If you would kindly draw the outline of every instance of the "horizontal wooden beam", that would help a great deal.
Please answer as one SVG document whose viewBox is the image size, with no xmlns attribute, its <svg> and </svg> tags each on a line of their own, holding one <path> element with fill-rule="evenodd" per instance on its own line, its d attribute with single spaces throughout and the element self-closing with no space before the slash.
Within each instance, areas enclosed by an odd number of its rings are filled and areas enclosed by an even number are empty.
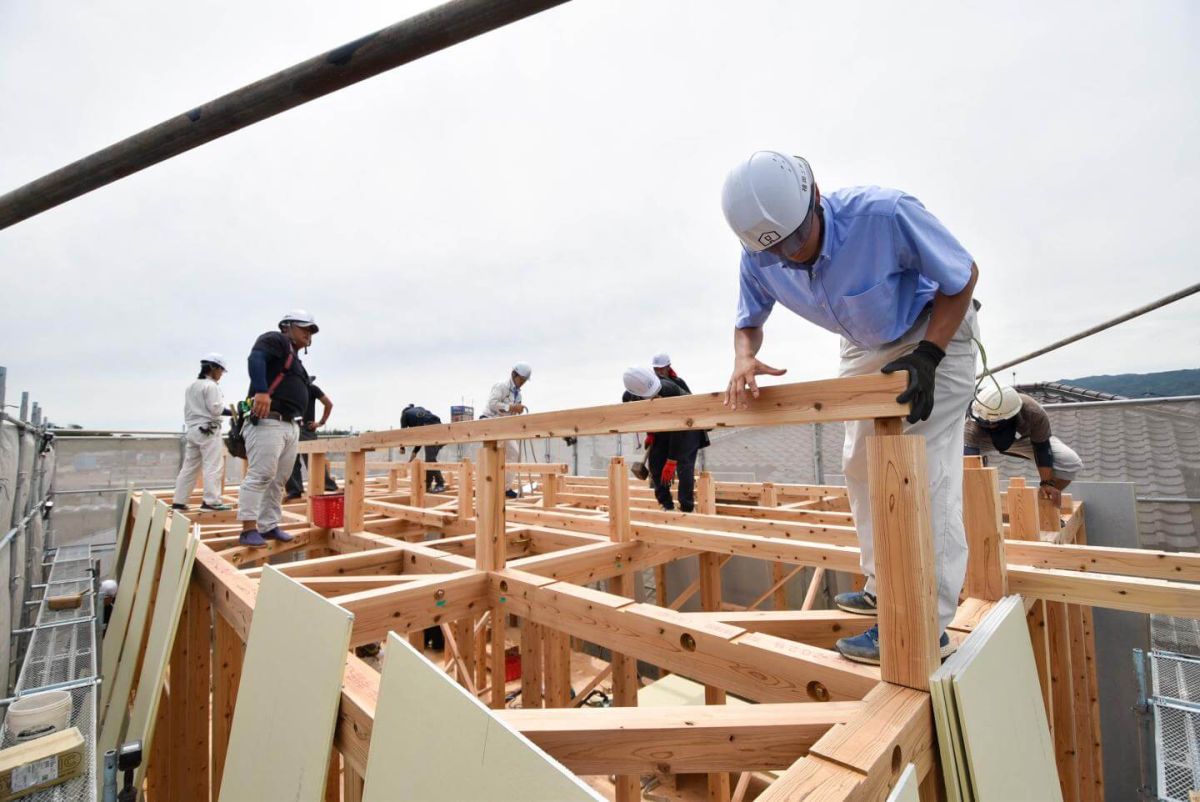
<svg viewBox="0 0 1200 802">
<path fill-rule="evenodd" d="M 800 703 L 666 707 L 618 707 L 591 709 L 538 709 L 497 711 L 498 715 L 569 769 L 580 774 L 697 773 L 723 771 L 770 771 L 788 768 L 834 725 L 846 722 L 862 710 L 862 702 L 831 702 L 823 704 Z"/>
<path fill-rule="evenodd" d="M 1200 585 L 1157 579 L 1148 579 L 1050 569 L 1041 569 L 1009 564 L 1008 569 L 1009 591 L 1047 600 L 1151 614 L 1160 614 L 1186 618 L 1200 618 Z"/>
<path fill-rule="evenodd" d="M 447 574 L 387 588 L 378 588 L 335 597 L 330 600 L 355 615 L 350 645 L 354 646 L 381 641 L 389 631 L 404 633 L 448 622 L 487 610 L 489 585 L 487 572 L 468 571 L 457 574 Z"/>
<path fill-rule="evenodd" d="M 629 542 L 615 543 L 600 543 L 512 560 L 509 564 L 512 568 L 555 580 L 580 584 L 592 583 L 621 574 L 653 567 L 695 554 L 693 550 L 675 546 L 666 546 L 641 542 Z"/>
<path fill-rule="evenodd" d="M 377 501 L 367 498 L 364 502 L 365 509 L 372 512 L 378 512 L 391 518 L 395 518 L 436 528 L 454 521 L 457 517 L 455 513 L 434 510 L 406 505 Z"/>
<path fill-rule="evenodd" d="M 835 653 L 716 622 L 695 622 L 686 615 L 614 595 L 511 570 L 492 573 L 492 599 L 497 608 L 661 667 L 752 700 L 763 702 L 792 702 L 860 699 L 879 683 L 878 669 L 849 662 Z"/>
<path fill-rule="evenodd" d="M 476 421 L 365 433 L 356 437 L 300 443 L 299 450 L 306 453 L 388 447 L 640 432 L 809 423 L 897 417 L 907 414 L 909 408 L 894 401 L 905 386 L 905 379 L 898 375 L 871 374 L 762 388 L 759 398 L 751 400 L 748 408 L 732 410 L 723 404 L 723 393 L 717 392 L 527 415 L 491 418 Z"/>
<path fill-rule="evenodd" d="M 847 613 L 840 610 L 751 610 L 746 611 L 696 612 L 685 614 L 697 620 L 710 620 L 823 648 L 832 649 L 837 639 L 857 635 L 877 623 L 875 617 Z"/>
<path fill-rule="evenodd" d="M 710 552 L 728 554 L 772 561 L 814 566 L 851 573 L 860 573 L 860 552 L 857 547 L 839 546 L 755 535 L 744 535 L 694 529 L 685 527 L 638 523 L 631 523 L 631 530 L 636 540 Z"/>
<path fill-rule="evenodd" d="M 1004 549 L 1007 562 L 1022 566 L 1174 580 L 1200 581 L 1200 554 L 1080 545 L 1044 543 L 1035 541 L 1007 540 Z"/>
<path fill-rule="evenodd" d="M 708 515 L 694 512 L 688 513 L 657 509 L 653 510 L 631 510 L 631 519 L 635 522 L 650 522 L 738 534 L 756 535 L 805 541 L 824 544 L 857 547 L 858 543 L 856 529 L 852 526 L 796 522 L 756 518 L 744 518 L 727 515 Z"/>
</svg>

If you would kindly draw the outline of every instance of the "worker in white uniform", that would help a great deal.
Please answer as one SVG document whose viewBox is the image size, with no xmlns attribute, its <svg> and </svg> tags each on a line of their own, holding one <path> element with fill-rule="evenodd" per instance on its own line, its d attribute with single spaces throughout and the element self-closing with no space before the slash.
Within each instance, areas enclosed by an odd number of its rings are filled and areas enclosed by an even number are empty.
<svg viewBox="0 0 1200 802">
<path fill-rule="evenodd" d="M 203 471 L 203 495 L 201 510 L 230 510 L 230 506 L 223 503 L 221 497 L 221 476 L 224 465 L 221 434 L 221 414 L 228 414 L 218 383 L 227 370 L 225 359 L 220 353 L 208 353 L 201 359 L 199 376 L 185 391 L 184 415 L 186 428 L 183 463 L 177 478 L 172 507 L 178 510 L 187 510 L 187 500 L 195 484 L 197 471 Z"/>
<path fill-rule="evenodd" d="M 481 417 L 502 417 L 522 414 L 528 410 L 522 401 L 521 389 L 531 376 L 531 368 L 527 363 L 519 362 L 512 367 L 509 379 L 496 384 L 492 387 L 484 413 Z M 505 445 L 505 459 L 507 464 L 516 464 L 520 458 L 519 440 L 506 440 Z M 507 498 L 518 498 L 517 475 L 514 471 L 506 471 Z"/>
<path fill-rule="evenodd" d="M 973 396 L 976 352 L 976 307 L 971 298 L 979 272 L 970 254 L 916 198 L 891 188 L 856 187 L 821 196 L 806 160 L 779 152 L 758 151 L 734 167 L 724 183 L 722 201 L 725 218 L 742 243 L 739 301 L 734 336 L 735 361 L 725 403 L 744 407 L 758 392 L 755 376 L 785 373 L 756 359 L 763 342 L 763 327 L 775 303 L 842 337 L 839 376 L 906 371 L 909 384 L 896 401 L 912 404 L 904 432 L 925 437 L 932 515 L 932 527 L 942 654 L 951 652 L 945 628 L 953 618 L 965 576 L 967 552 L 962 517 L 963 414 Z M 867 580 L 863 591 L 837 595 L 839 608 L 864 615 L 876 615 L 874 550 L 865 438 L 873 433 L 872 421 L 847 422 L 843 466 L 861 550 L 861 566 Z M 877 626 L 858 636 L 839 640 L 835 646 L 846 658 L 877 665 L 880 659 Z"/>
</svg>

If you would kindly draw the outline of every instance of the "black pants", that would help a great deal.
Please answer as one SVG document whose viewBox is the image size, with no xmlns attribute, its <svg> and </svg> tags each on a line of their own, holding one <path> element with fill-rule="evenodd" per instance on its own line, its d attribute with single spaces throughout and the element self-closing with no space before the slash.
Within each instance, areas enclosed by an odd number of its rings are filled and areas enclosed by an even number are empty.
<svg viewBox="0 0 1200 802">
<path fill-rule="evenodd" d="M 306 454 L 298 454 L 291 474 L 286 484 L 286 492 L 288 496 L 300 496 L 304 494 L 303 476 L 301 469 L 301 460 L 307 468 L 308 462 Z M 336 483 L 331 476 L 327 465 L 325 471 L 325 491 L 333 492 L 339 489 Z M 309 431 L 301 425 L 299 436 L 300 442 L 318 440 L 316 433 Z"/>
<path fill-rule="evenodd" d="M 442 472 L 438 470 L 427 470 L 425 473 L 425 488 L 427 492 L 435 485 L 440 487 L 444 487 L 444 478 Z M 438 445 L 432 446 L 421 446 L 417 448 L 423 451 L 424 455 L 423 459 L 428 462 L 436 462 L 442 446 Z"/>
<path fill-rule="evenodd" d="M 700 445 L 699 436 L 691 432 L 673 435 L 686 437 L 686 445 L 678 454 L 675 477 L 679 484 L 678 491 L 679 509 L 684 512 L 692 512 L 694 508 L 695 466 Z M 668 457 L 668 448 L 652 448 L 648 460 L 648 467 L 657 500 L 661 506 L 667 509 L 674 509 L 670 485 L 664 486 L 661 482 L 661 474 Z"/>
</svg>

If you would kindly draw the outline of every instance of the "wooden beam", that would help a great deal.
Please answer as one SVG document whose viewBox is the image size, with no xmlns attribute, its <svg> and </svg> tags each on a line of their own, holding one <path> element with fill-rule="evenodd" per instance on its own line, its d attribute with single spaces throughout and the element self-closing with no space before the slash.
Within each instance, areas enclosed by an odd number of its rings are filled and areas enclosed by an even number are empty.
<svg viewBox="0 0 1200 802">
<path fill-rule="evenodd" d="M 905 377 L 874 374 L 761 388 L 759 398 L 750 401 L 747 408 L 732 410 L 723 405 L 723 392 L 717 392 L 544 413 L 483 419 L 476 421 L 365 433 L 356 437 L 311 441 L 299 444 L 303 453 L 403 446 L 625 433 L 679 429 L 682 421 L 691 429 L 792 424 L 868 419 L 905 414 L 907 410 L 894 399 L 905 388 Z"/>
<path fill-rule="evenodd" d="M 963 470 L 963 513 L 968 549 L 968 560 L 964 592 L 965 596 L 998 602 L 1007 592 L 1006 554 L 1003 533 L 997 469 L 992 468 L 972 468 Z"/>
<path fill-rule="evenodd" d="M 1200 584 L 1086 573 L 1071 571 L 1032 568 L 1010 564 L 1008 569 L 1010 591 L 1037 598 L 1141 613 L 1169 615 L 1185 618 L 1200 618 Z"/>
<path fill-rule="evenodd" d="M 688 527 L 635 523 L 630 526 L 637 540 L 667 546 L 684 547 L 698 550 L 804 565 L 819 566 L 852 573 L 859 571 L 859 549 L 851 547 L 827 545 L 749 535 L 742 535 L 692 529 Z"/>
<path fill-rule="evenodd" d="M 355 615 L 351 643 L 352 647 L 385 639 L 388 630 L 405 633 L 452 621 L 487 608 L 489 583 L 487 573 L 471 571 L 458 574 L 449 574 L 412 582 L 396 587 L 377 588 L 332 598 L 333 602 Z"/>
<path fill-rule="evenodd" d="M 1168 552 L 1150 550 L 1022 541 L 1009 543 L 1005 551 L 1010 564 L 1037 568 L 1056 569 L 1092 573 L 1125 575 L 1143 578 L 1193 581 L 1200 578 L 1200 553 Z"/>
<path fill-rule="evenodd" d="M 937 592 L 931 525 L 928 478 L 923 437 L 901 435 L 868 437 L 867 444 L 879 606 L 878 619 L 881 654 L 881 677 L 886 681 L 925 691 L 929 688 L 929 675 L 939 666 Z"/>
<path fill-rule="evenodd" d="M 504 567 L 506 556 L 504 539 L 505 525 L 505 508 L 504 449 L 496 440 L 483 443 L 478 456 L 479 464 L 478 469 L 479 485 L 477 499 L 477 531 L 476 568 L 483 571 L 492 570 Z"/>
<path fill-rule="evenodd" d="M 745 534 L 843 546 L 857 547 L 858 543 L 856 529 L 851 525 L 812 524 L 789 521 L 741 517 L 724 514 L 707 515 L 700 512 L 686 513 L 674 511 L 636 509 L 631 511 L 631 519 L 636 523 L 656 523 L 717 531 L 735 534 Z"/>
<path fill-rule="evenodd" d="M 584 774 L 691 773 L 741 771 L 771 771 L 787 768 L 833 726 L 849 721 L 862 710 L 862 702 L 831 702 L 823 704 L 798 703 L 700 707 L 567 709 L 563 710 L 507 710 L 499 712 L 500 717 L 574 772 Z"/>
<path fill-rule="evenodd" d="M 699 621 L 715 621 L 742 628 L 748 631 L 758 632 L 831 650 L 838 639 L 857 635 L 875 624 L 874 618 L 844 612 L 840 610 L 772 611 L 751 610 L 747 611 L 728 611 L 708 613 L 686 613 Z"/>
<path fill-rule="evenodd" d="M 367 499 L 363 505 L 366 510 L 383 514 L 389 517 L 412 522 L 435 528 L 440 528 L 454 521 L 458 516 L 454 513 L 398 504 Z"/>
</svg>

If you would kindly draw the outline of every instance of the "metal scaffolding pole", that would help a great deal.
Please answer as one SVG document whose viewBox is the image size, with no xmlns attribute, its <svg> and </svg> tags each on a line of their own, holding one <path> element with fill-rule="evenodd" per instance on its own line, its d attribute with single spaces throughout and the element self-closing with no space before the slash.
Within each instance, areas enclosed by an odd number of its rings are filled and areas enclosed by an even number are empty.
<svg viewBox="0 0 1200 802">
<path fill-rule="evenodd" d="M 561 4 L 567 0 L 454 0 L 300 63 L 174 117 L 79 160 L 0 197 L 0 230 L 165 160 L 284 111 L 487 32 Z"/>
</svg>

